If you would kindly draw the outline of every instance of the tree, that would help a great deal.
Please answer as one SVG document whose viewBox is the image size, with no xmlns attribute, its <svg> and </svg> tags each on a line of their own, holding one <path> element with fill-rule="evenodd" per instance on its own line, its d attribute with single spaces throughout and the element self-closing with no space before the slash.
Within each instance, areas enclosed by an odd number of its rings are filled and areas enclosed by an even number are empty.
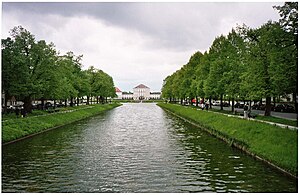
<svg viewBox="0 0 300 195">
<path fill-rule="evenodd" d="M 213 43 L 209 50 L 210 62 L 211 64 L 209 74 L 204 86 L 205 91 L 208 96 L 219 96 L 221 101 L 221 110 L 223 110 L 223 95 L 225 94 L 225 90 L 224 85 L 226 84 L 226 80 L 224 76 L 224 73 L 228 71 L 228 61 L 226 61 L 228 54 L 227 56 L 226 47 L 227 49 L 229 43 L 227 41 L 225 36 L 221 35 L 221 36 L 216 38 Z"/>
<path fill-rule="evenodd" d="M 206 96 L 203 86 L 204 88 L 204 82 L 207 78 L 209 74 L 210 67 L 209 56 L 207 52 L 205 52 L 202 56 L 196 68 L 195 73 L 196 76 L 195 81 L 197 88 L 196 92 L 199 97 L 204 97 Z"/>
<path fill-rule="evenodd" d="M 248 58 L 248 65 L 246 73 L 244 75 L 245 80 L 244 84 L 245 88 L 248 88 L 249 96 L 253 98 L 266 98 L 266 103 L 265 116 L 270 116 L 271 112 L 271 97 L 281 95 L 292 91 L 291 88 L 295 88 L 296 82 L 295 71 L 295 64 L 289 61 L 295 59 L 290 56 L 291 47 L 286 47 L 285 44 L 286 34 L 277 22 L 271 22 L 271 21 L 256 29 L 252 29 L 248 30 L 247 35 L 250 41 L 248 43 L 249 47 Z"/>
<path fill-rule="evenodd" d="M 170 75 L 166 77 L 163 82 L 162 91 L 162 97 L 166 99 L 169 99 L 169 102 L 171 102 L 174 96 L 172 92 L 172 88 L 171 88 L 173 81 L 174 75 Z"/>
<path fill-rule="evenodd" d="M 184 67 L 183 73 L 184 73 L 183 81 L 184 85 L 183 87 L 186 89 L 186 96 L 190 98 L 190 100 L 191 100 L 196 97 L 197 100 L 197 88 L 196 75 L 196 71 L 197 67 L 199 64 L 203 55 L 202 53 L 198 51 L 191 56 L 189 61 Z"/>
<path fill-rule="evenodd" d="M 14 82 L 14 61 L 13 63 L 14 58 L 13 45 L 13 41 L 12 39 L 8 37 L 7 39 L 2 39 L 2 90 L 5 95 L 4 102 L 5 108 L 4 106 L 4 111 L 6 114 L 7 108 L 7 103 L 8 99 L 12 97 L 13 91 L 12 93 L 11 83 Z"/>
<path fill-rule="evenodd" d="M 293 35 L 292 43 L 297 47 L 298 47 L 298 2 L 285 2 L 283 6 L 274 6 L 274 8 L 278 10 L 281 17 L 281 18 L 279 21 L 280 24 L 286 32 L 288 32 Z"/>
<path fill-rule="evenodd" d="M 73 106 L 73 98 L 77 96 L 79 92 L 76 88 L 77 86 L 76 85 L 79 79 L 77 74 L 79 73 L 81 69 L 80 68 L 81 66 L 79 62 L 81 60 L 81 56 L 76 57 L 73 53 L 74 52 L 68 52 L 66 55 L 60 56 L 57 63 L 59 64 L 59 69 L 61 81 L 60 82 L 61 86 L 60 87 L 60 91 L 63 92 L 58 97 L 65 100 L 65 107 L 67 99 L 71 99 L 71 106 Z"/>
<path fill-rule="evenodd" d="M 4 89 L 8 95 L 13 95 L 23 100 L 24 104 L 24 108 L 26 112 L 31 112 L 32 108 L 31 102 L 33 96 L 41 96 L 47 85 L 51 82 L 56 52 L 53 44 L 48 44 L 44 41 L 39 41 L 37 43 L 34 37 L 29 31 L 20 26 L 19 26 L 12 29 L 10 33 L 12 38 L 8 38 L 5 42 L 4 40 L 5 48 L 2 49 L 2 53 L 4 53 L 3 63 L 4 77 Z"/>
<path fill-rule="evenodd" d="M 280 25 L 285 32 L 287 33 L 283 39 L 283 36 L 280 40 L 281 43 L 285 43 L 284 44 L 282 48 L 289 51 L 280 53 L 283 54 L 283 58 L 291 65 L 288 69 L 283 71 L 290 73 L 288 74 L 294 74 L 287 77 L 292 79 L 292 82 L 289 88 L 292 88 L 293 100 L 295 104 L 295 108 L 298 112 L 298 108 L 296 99 L 298 90 L 298 83 L 297 79 L 298 75 L 297 76 L 298 68 L 298 2 L 287 2 L 282 6 L 274 6 L 274 8 L 278 10 L 281 17 L 279 21 Z"/>
<path fill-rule="evenodd" d="M 103 103 L 104 103 L 104 99 L 108 97 L 115 97 L 115 89 L 113 79 L 106 73 L 91 66 L 87 71 L 89 75 L 90 79 L 91 93 L 91 95 L 97 97 L 97 102 L 99 102 L 99 95 L 102 102 Z"/>
<path fill-rule="evenodd" d="M 234 100 L 240 96 L 241 92 L 240 88 L 242 80 L 241 76 L 245 70 L 245 46 L 244 41 L 240 35 L 233 29 L 232 30 L 228 35 L 226 39 L 228 43 L 226 48 L 224 49 L 226 53 L 224 60 L 227 61 L 228 67 L 228 71 L 223 73 L 224 79 L 224 84 L 225 92 L 232 100 L 232 112 L 234 112 Z"/>
</svg>

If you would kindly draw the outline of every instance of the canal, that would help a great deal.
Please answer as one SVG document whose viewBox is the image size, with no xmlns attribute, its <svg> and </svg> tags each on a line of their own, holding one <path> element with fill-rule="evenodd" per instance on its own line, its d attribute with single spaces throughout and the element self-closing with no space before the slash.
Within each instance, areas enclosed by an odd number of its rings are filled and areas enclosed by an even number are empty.
<svg viewBox="0 0 300 195">
<path fill-rule="evenodd" d="M 139 103 L 133 104 L 129 103 L 94 117 L 41 134 L 19 142 L 2 147 L 2 192 L 136 192 L 281 192 L 297 192 L 297 181 L 258 161 L 236 149 L 230 147 L 225 143 L 211 136 L 205 132 L 173 116 L 154 104 Z"/>
</svg>

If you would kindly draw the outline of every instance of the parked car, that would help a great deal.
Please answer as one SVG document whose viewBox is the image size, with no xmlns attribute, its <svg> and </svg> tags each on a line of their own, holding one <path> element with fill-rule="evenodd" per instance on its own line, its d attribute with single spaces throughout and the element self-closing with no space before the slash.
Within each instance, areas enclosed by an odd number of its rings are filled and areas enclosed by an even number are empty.
<svg viewBox="0 0 300 195">
<path fill-rule="evenodd" d="M 23 105 L 17 104 L 18 105 L 13 105 L 13 110 L 19 109 L 20 110 L 24 108 Z"/>
<path fill-rule="evenodd" d="M 60 103 L 56 103 L 55 106 L 58 107 L 64 107 L 64 104 Z"/>
<path fill-rule="evenodd" d="M 32 109 L 37 109 L 38 108 L 38 104 L 34 103 L 32 103 Z"/>
<path fill-rule="evenodd" d="M 275 106 L 274 111 L 279 112 L 287 112 L 292 113 L 290 112 L 295 112 L 295 108 L 292 106 L 288 104 L 279 104 Z"/>
<path fill-rule="evenodd" d="M 53 107 L 53 104 L 50 102 L 46 102 L 45 107 L 47 109 Z"/>
<path fill-rule="evenodd" d="M 220 101 L 213 101 L 212 105 L 215 106 L 220 106 Z"/>
<path fill-rule="evenodd" d="M 222 103 L 223 107 L 229 107 L 230 105 L 228 102 L 224 102 Z"/>
<path fill-rule="evenodd" d="M 234 106 L 236 108 L 244 108 L 244 103 L 237 102 Z"/>
<path fill-rule="evenodd" d="M 283 104 L 279 104 L 275 106 L 274 111 L 277 112 L 283 112 L 285 110 L 285 106 Z"/>
<path fill-rule="evenodd" d="M 256 103 L 252 105 L 252 109 L 257 110 L 259 109 L 259 104 L 256 104 Z"/>
<path fill-rule="evenodd" d="M 14 108 L 11 104 L 10 106 L 7 106 L 7 113 L 13 113 L 14 112 Z"/>
<path fill-rule="evenodd" d="M 285 108 L 285 112 L 287 112 L 292 113 L 296 111 L 294 107 L 295 106 L 289 105 L 287 104 Z"/>
</svg>

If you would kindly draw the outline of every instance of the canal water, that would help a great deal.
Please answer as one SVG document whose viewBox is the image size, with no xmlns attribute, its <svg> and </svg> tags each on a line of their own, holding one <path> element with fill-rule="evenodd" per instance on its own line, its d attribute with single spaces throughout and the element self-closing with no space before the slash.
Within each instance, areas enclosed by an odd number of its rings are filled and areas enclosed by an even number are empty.
<svg viewBox="0 0 300 195">
<path fill-rule="evenodd" d="M 2 192 L 136 192 L 267 192 L 297 192 L 297 181 L 286 176 L 261 162 L 254 159 L 235 149 L 230 147 L 225 143 L 209 135 L 205 132 L 173 116 L 152 103 L 146 104 L 140 103 L 132 104 L 128 103 L 97 116 L 41 134 L 32 138 L 2 147 Z"/>
</svg>

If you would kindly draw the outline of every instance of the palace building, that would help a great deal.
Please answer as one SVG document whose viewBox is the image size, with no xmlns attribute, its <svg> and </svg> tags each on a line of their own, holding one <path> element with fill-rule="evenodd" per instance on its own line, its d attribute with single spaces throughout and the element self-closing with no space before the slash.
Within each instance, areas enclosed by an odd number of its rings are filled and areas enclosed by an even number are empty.
<svg viewBox="0 0 300 195">
<path fill-rule="evenodd" d="M 117 95 L 116 99 L 121 99 L 134 100 L 138 101 L 139 100 L 146 100 L 157 99 L 161 99 L 161 92 L 150 92 L 150 88 L 143 84 L 141 84 L 133 88 L 133 93 L 131 92 L 123 92 L 118 88 L 116 86 L 116 95 Z"/>
<path fill-rule="evenodd" d="M 139 85 L 134 88 L 133 89 L 133 99 L 136 100 L 149 100 L 150 98 L 150 88 L 142 84 Z"/>
</svg>

